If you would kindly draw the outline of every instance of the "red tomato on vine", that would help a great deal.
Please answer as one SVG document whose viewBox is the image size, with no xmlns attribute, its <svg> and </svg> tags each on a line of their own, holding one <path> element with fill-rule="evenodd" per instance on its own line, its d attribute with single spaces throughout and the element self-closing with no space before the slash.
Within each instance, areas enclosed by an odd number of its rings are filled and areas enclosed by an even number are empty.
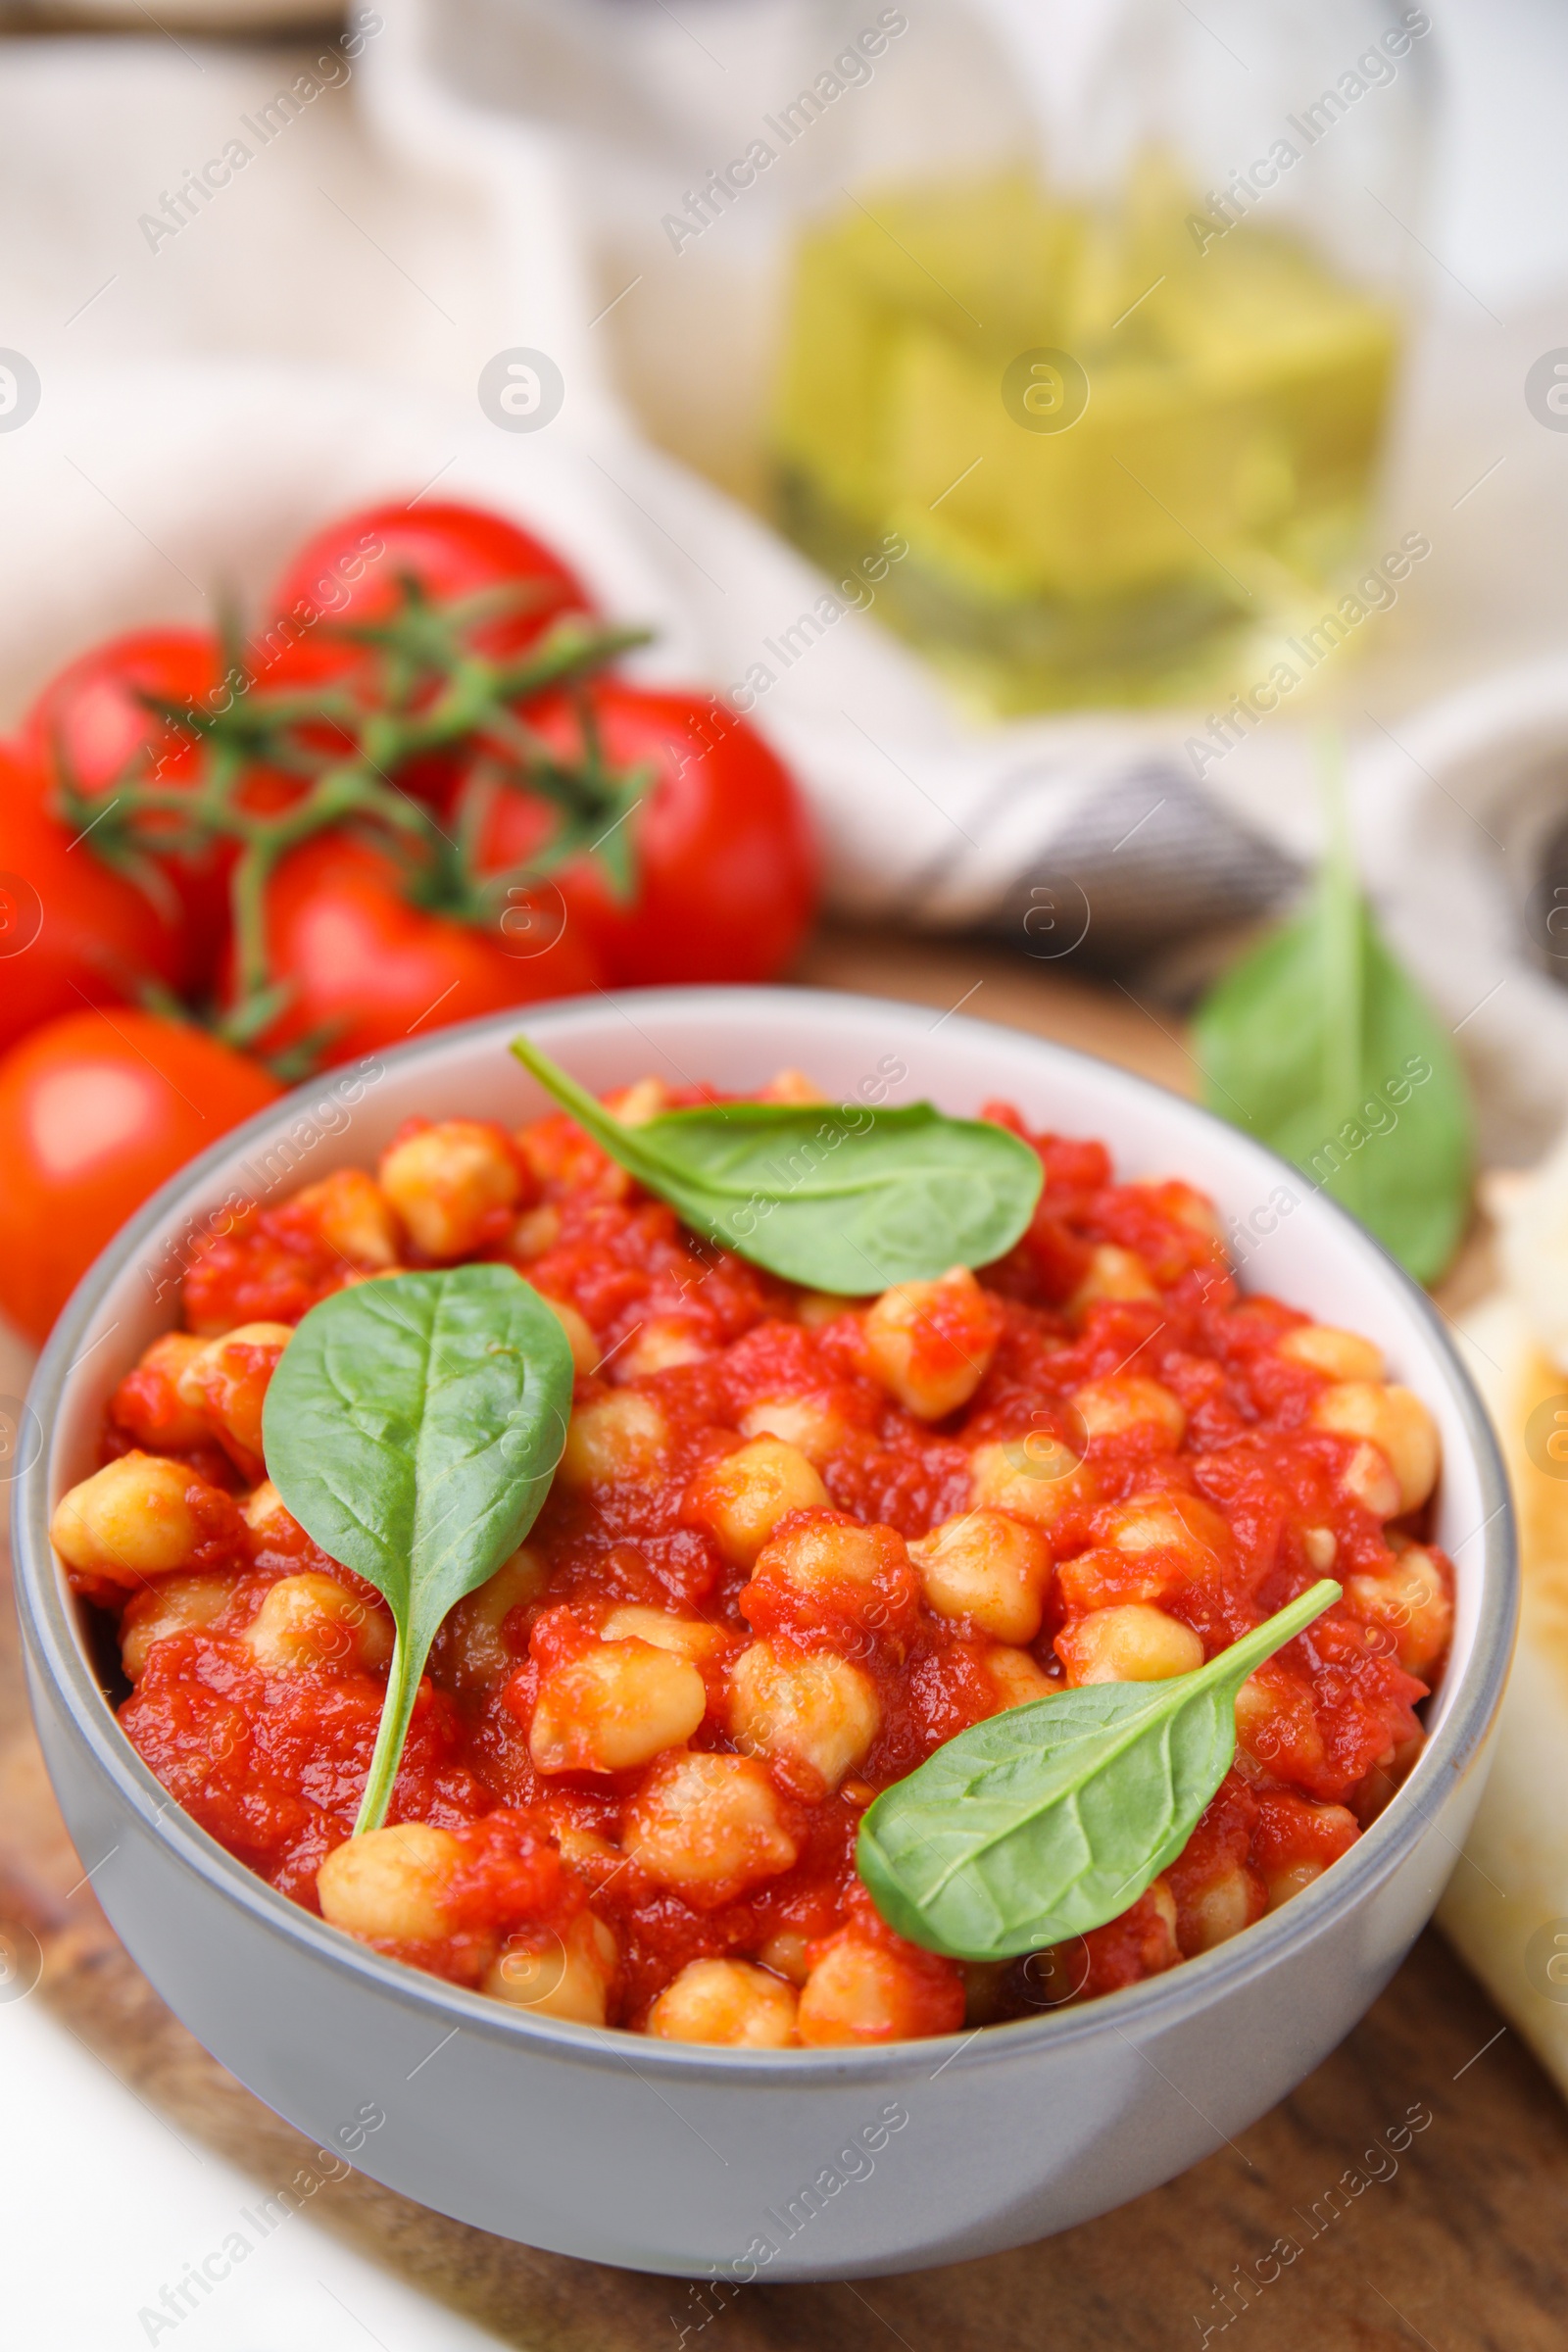
<svg viewBox="0 0 1568 2352">
<path fill-rule="evenodd" d="M 307 632 L 293 656 L 283 658 L 269 674 L 270 682 L 344 667 L 343 642 L 316 638 L 318 626 L 385 622 L 401 606 L 404 580 L 413 578 L 427 603 L 442 605 L 488 591 L 521 589 L 523 599 L 474 627 L 470 649 L 496 662 L 522 655 L 564 612 L 591 612 L 591 599 L 573 571 L 544 544 L 503 516 L 453 502 L 407 505 L 392 501 L 349 514 L 322 527 L 291 561 L 273 596 L 273 611 L 283 620 L 293 617 Z"/>
<path fill-rule="evenodd" d="M 138 887 L 108 868 L 45 811 L 48 779 L 33 760 L 0 749 L 0 1051 L 40 1023 L 87 1005 L 127 1001 L 149 979 L 172 987 L 179 975 L 181 949 L 177 935 Z"/>
<path fill-rule="evenodd" d="M 150 701 L 210 716 L 235 699 L 217 639 L 202 630 L 170 627 L 135 631 L 101 643 L 55 674 L 22 721 L 21 740 L 43 781 L 43 798 L 57 803 L 66 787 L 104 807 L 98 821 L 82 817 L 88 845 L 122 840 L 128 787 L 139 785 L 194 795 L 202 780 L 208 756 L 198 729 L 181 725 L 148 707 Z M 122 846 L 144 858 L 168 885 L 162 916 L 170 947 L 170 974 L 181 988 L 201 988 L 214 973 L 227 932 L 226 884 L 235 852 L 232 843 L 211 841 L 190 849 L 172 846 L 171 832 L 180 815 L 149 808 L 135 817 L 132 836 Z M 280 805 L 299 788 L 284 778 L 251 778 L 246 798 L 260 805 Z M 93 862 L 104 871 L 105 858 L 95 853 Z"/>
<path fill-rule="evenodd" d="M 471 598 L 495 594 L 514 601 L 463 628 L 463 651 L 500 663 L 519 661 L 564 615 L 591 613 L 591 599 L 571 569 L 538 539 L 500 515 L 451 502 L 411 505 L 391 502 L 348 514 L 322 527 L 292 560 L 273 596 L 274 616 L 259 638 L 261 679 L 267 688 L 284 692 L 343 686 L 373 709 L 388 674 L 383 652 L 340 632 L 408 616 L 410 582 L 436 637 L 452 643 L 446 609 Z M 401 787 L 433 804 L 447 793 L 461 760 L 452 753 L 435 750 L 407 762 L 396 777 Z M 331 731 L 317 729 L 316 741 L 332 745 Z M 415 699 L 427 705 L 433 686 Z"/>
<path fill-rule="evenodd" d="M 618 900 L 600 857 L 577 855 L 552 874 L 570 915 L 596 944 L 612 984 L 762 981 L 783 970 L 801 944 L 815 906 L 819 859 L 805 806 L 786 769 L 755 730 L 711 696 L 646 689 L 599 674 L 568 694 L 554 694 L 524 710 L 525 723 L 560 761 L 581 761 L 594 744 L 606 768 L 622 773 L 646 767 L 649 779 L 639 804 L 623 819 L 629 835 L 632 895 Z M 495 874 L 538 857 L 556 833 L 558 813 L 543 794 L 511 784 L 491 794 L 479 837 L 480 871 Z"/>
<path fill-rule="evenodd" d="M 581 926 L 562 918 L 560 903 L 546 887 L 500 909 L 488 930 L 411 904 L 408 871 L 392 854 L 367 841 L 327 833 L 288 853 L 266 886 L 268 962 L 289 992 L 284 1007 L 254 1043 L 269 1054 L 318 1041 L 320 1059 L 332 1063 L 407 1042 L 450 1023 L 598 986 L 602 967 Z M 234 999 L 235 977 L 230 968 L 227 997 Z"/>
</svg>

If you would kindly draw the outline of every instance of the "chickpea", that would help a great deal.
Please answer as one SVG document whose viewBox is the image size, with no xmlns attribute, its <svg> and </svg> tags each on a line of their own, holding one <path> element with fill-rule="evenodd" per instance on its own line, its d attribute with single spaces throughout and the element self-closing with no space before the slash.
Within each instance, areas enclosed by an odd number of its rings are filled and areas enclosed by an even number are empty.
<svg viewBox="0 0 1568 2352">
<path fill-rule="evenodd" d="M 1324 1750 L 1309 1692 L 1252 1675 L 1244 1684 L 1235 1700 L 1238 1745 L 1238 1768 L 1246 1773 L 1250 1762 L 1274 1770 L 1282 1756 L 1288 1756 L 1314 1770 L 1323 1762 Z"/>
<path fill-rule="evenodd" d="M 244 1474 L 258 1478 L 263 1470 L 263 1409 L 272 1372 L 294 1335 L 293 1327 L 270 1320 L 243 1324 L 208 1342 L 186 1362 L 179 1376 L 178 1395 L 186 1405 L 205 1414 L 210 1432 L 214 1433 Z"/>
<path fill-rule="evenodd" d="M 604 1352 L 599 1341 L 586 1319 L 576 1307 L 540 1291 L 539 1296 L 561 1323 L 569 1344 L 575 1372 L 580 1375 L 592 1374 L 599 1368 Z"/>
<path fill-rule="evenodd" d="M 1271 1869 L 1265 1869 L 1262 1874 L 1267 1892 L 1267 1906 L 1270 1911 L 1278 1909 L 1319 1879 L 1333 1860 L 1313 1856 Z M 1343 1851 L 1359 1836 L 1359 1825 L 1348 1807 L 1332 1803 L 1317 1803 L 1311 1809 L 1317 1835 L 1337 1838 Z"/>
<path fill-rule="evenodd" d="M 864 1334 L 872 1368 L 883 1387 L 910 1413 L 923 1420 L 941 1420 L 972 1397 L 990 1367 L 1000 1333 L 1000 1318 L 968 1268 L 956 1265 L 938 1280 L 899 1284 L 882 1293 L 865 1315 Z"/>
<path fill-rule="evenodd" d="M 610 1992 L 617 1960 L 616 1940 L 609 1927 L 594 1914 L 584 1910 L 561 1936 L 549 1931 L 525 1931 L 514 1934 L 482 1980 L 481 1989 L 489 1995 L 541 2016 L 601 2027 L 607 2023 Z"/>
<path fill-rule="evenodd" d="M 204 1351 L 210 1342 L 193 1333 L 173 1331 L 163 1334 L 148 1346 L 138 1362 L 138 1369 L 147 1368 L 159 1370 L 176 1386 L 180 1372 L 191 1359 Z M 206 1433 L 199 1428 L 195 1432 L 195 1441 L 199 1441 Z"/>
<path fill-rule="evenodd" d="M 1200 1497 L 1178 1493 L 1140 1494 L 1104 1509 L 1096 1523 L 1101 1539 L 1121 1553 L 1136 1555 L 1152 1552 L 1176 1553 L 1190 1573 L 1200 1576 L 1211 1574 L 1230 1549 L 1230 1532 L 1222 1516 Z"/>
<path fill-rule="evenodd" d="M 1319 1860 L 1308 1859 L 1266 1874 L 1267 1906 L 1270 1911 L 1277 1910 L 1322 1876 L 1327 1865 Z"/>
<path fill-rule="evenodd" d="M 132 1449 L 71 1489 L 56 1507 L 51 1524 L 51 1543 L 68 1567 L 132 1590 L 148 1578 L 186 1567 L 203 1539 L 195 1504 L 208 1495 L 227 1500 L 183 1463 Z"/>
<path fill-rule="evenodd" d="M 1157 1969 L 1176 1964 L 1181 1956 L 1177 1938 L 1178 1913 L 1173 1889 L 1162 1875 L 1151 1882 L 1145 1896 L 1153 1913 L 1152 1934 L 1144 1946 L 1146 1962 Z"/>
<path fill-rule="evenodd" d="M 1191 1956 L 1211 1949 L 1234 1936 L 1260 1916 L 1267 1898 L 1257 1877 L 1242 1863 L 1228 1862 L 1186 1903 L 1186 1948 Z"/>
<path fill-rule="evenodd" d="M 849 1929 L 836 1936 L 817 1959 L 800 1994 L 796 2023 L 800 2040 L 808 2047 L 877 2043 L 916 2036 L 930 2031 L 923 1986 L 903 1955 Z"/>
<path fill-rule="evenodd" d="M 668 1448 L 669 1433 L 666 1419 L 653 1399 L 631 1389 L 606 1396 L 573 1412 L 558 1476 L 567 1489 L 580 1489 L 596 1484 L 649 1484 L 658 1476 Z"/>
<path fill-rule="evenodd" d="M 398 1264 L 399 1239 L 396 1223 L 386 1197 L 370 1174 L 360 1168 L 344 1168 L 295 1194 L 290 1208 L 310 1210 L 327 1247 L 360 1266 L 387 1270 Z"/>
<path fill-rule="evenodd" d="M 623 1838 L 626 1852 L 651 1879 L 673 1889 L 693 1908 L 706 1909 L 725 1904 L 748 1887 L 791 1868 L 799 1852 L 799 1842 L 787 1826 L 783 1803 L 762 1763 L 753 1758 L 686 1750 L 667 1755 L 653 1767 L 630 1807 Z"/>
<path fill-rule="evenodd" d="M 1073 1687 L 1111 1682 L 1153 1682 L 1192 1672 L 1204 1662 L 1203 1644 L 1193 1629 L 1151 1604 L 1137 1602 L 1095 1610 L 1063 1630 L 1054 1645 Z"/>
<path fill-rule="evenodd" d="M 1381 1815 L 1414 1767 L 1425 1745 L 1425 1733 L 1418 1730 L 1411 1738 L 1392 1745 L 1376 1758 L 1352 1795 L 1351 1806 L 1363 1832 Z"/>
<path fill-rule="evenodd" d="M 1337 1538 L 1332 1530 L 1324 1526 L 1314 1526 L 1303 1531 L 1302 1544 L 1308 1563 L 1319 1576 L 1328 1576 L 1334 1565 L 1338 1548 Z"/>
<path fill-rule="evenodd" d="M 514 1226 L 508 1246 L 508 1253 L 516 1260 L 528 1262 L 543 1255 L 556 1246 L 562 1231 L 562 1216 L 558 1206 L 548 1202 L 521 1213 Z"/>
<path fill-rule="evenodd" d="M 926 1604 L 936 1615 L 970 1618 L 983 1631 L 1005 1642 L 1025 1644 L 1038 1633 L 1053 1567 L 1049 1545 L 1039 1530 L 1002 1512 L 978 1510 L 944 1523 L 926 1537 L 909 1544 L 907 1551 L 919 1570 Z"/>
<path fill-rule="evenodd" d="M 1250 1676 L 1237 1693 L 1235 1711 L 1239 1746 L 1266 1760 L 1273 1743 L 1273 1722 L 1277 1709 L 1276 1692 L 1253 1676 Z"/>
<path fill-rule="evenodd" d="M 749 1439 L 772 1437 L 798 1449 L 818 1469 L 846 1445 L 852 1434 L 851 1423 L 825 1399 L 814 1396 L 759 1400 L 743 1412 L 738 1423 L 743 1435 Z"/>
<path fill-rule="evenodd" d="M 1094 1248 L 1089 1268 L 1066 1303 L 1069 1314 L 1081 1314 L 1097 1301 L 1133 1302 L 1143 1300 L 1158 1301 L 1160 1293 L 1144 1260 L 1135 1252 L 1113 1245 L 1101 1245 Z"/>
<path fill-rule="evenodd" d="M 828 1099 L 809 1077 L 794 1066 L 780 1069 L 760 1092 L 760 1099 L 769 1102 L 803 1105 L 826 1102 Z"/>
<path fill-rule="evenodd" d="M 1398 1512 L 1407 1513 L 1426 1499 L 1436 1484 L 1442 1454 L 1438 1431 L 1429 1408 L 1411 1390 L 1396 1384 L 1352 1381 L 1339 1383 L 1323 1391 L 1312 1405 L 1311 1420 L 1316 1427 L 1376 1445 L 1391 1466 L 1398 1488 Z"/>
<path fill-rule="evenodd" d="M 463 1849 L 452 1833 L 430 1825 L 411 1822 L 371 1830 L 350 1838 L 327 1855 L 317 1873 L 317 1890 L 325 1921 L 360 1937 L 411 1941 L 435 1940 L 450 1932 L 449 1891 Z"/>
<path fill-rule="evenodd" d="M 644 1765 L 666 1748 L 682 1746 L 701 1723 L 707 1707 L 706 1688 L 699 1670 L 687 1659 L 635 1638 L 610 1641 L 551 1670 L 541 1683 L 530 1729 L 530 1753 L 540 1771 L 612 1773 Z"/>
<path fill-rule="evenodd" d="M 1191 1232 L 1215 1245 L 1222 1254 L 1227 1248 L 1227 1238 L 1222 1221 L 1212 1201 L 1205 1196 L 1178 1181 L 1172 1181 L 1157 1189 L 1163 1194 L 1166 1212 Z"/>
<path fill-rule="evenodd" d="M 1341 1485 L 1344 1491 L 1379 1519 L 1386 1520 L 1396 1516 L 1399 1508 L 1399 1483 L 1387 1457 L 1377 1446 L 1362 1442 L 1354 1447 L 1341 1476 Z"/>
<path fill-rule="evenodd" d="M 634 1127 L 645 1125 L 668 1109 L 670 1102 L 669 1091 L 665 1083 L 657 1077 L 648 1076 L 604 1098 L 604 1108 L 623 1126 Z"/>
<path fill-rule="evenodd" d="M 1385 1368 L 1381 1348 L 1358 1335 L 1330 1326 L 1307 1324 L 1291 1329 L 1278 1343 L 1276 1352 L 1289 1361 L 1320 1373 L 1335 1382 L 1381 1382 Z"/>
<path fill-rule="evenodd" d="M 393 1144 L 381 1156 L 378 1172 L 381 1187 L 420 1253 L 432 1260 L 445 1263 L 462 1257 L 495 1235 L 496 1214 L 514 1205 L 522 1186 L 516 1162 L 502 1130 L 486 1122 L 455 1118 L 434 1124 Z"/>
<path fill-rule="evenodd" d="M 264 1536 L 270 1533 L 282 1536 L 294 1531 L 298 1525 L 287 1511 L 275 1484 L 270 1479 L 264 1479 L 245 1495 L 240 1505 L 241 1516 L 253 1533 Z"/>
<path fill-rule="evenodd" d="M 200 1404 L 188 1404 L 178 1393 L 179 1376 L 191 1359 L 201 1353 L 206 1344 L 198 1335 L 172 1331 L 161 1336 L 145 1349 L 132 1374 L 119 1387 L 111 1403 L 111 1418 L 149 1449 L 187 1450 L 208 1442 L 211 1434 Z"/>
<path fill-rule="evenodd" d="M 1048 1529 L 1093 1505 L 1099 1491 L 1095 1472 L 1059 1440 L 1037 1431 L 1017 1440 L 982 1445 L 971 1455 L 970 1502 L 976 1508 L 998 1510 Z"/>
<path fill-rule="evenodd" d="M 141 1679 L 152 1643 L 178 1633 L 197 1630 L 214 1622 L 233 1594 L 236 1577 L 218 1573 L 173 1573 L 132 1596 L 122 1615 L 119 1632 L 123 1668 L 133 1684 Z"/>
<path fill-rule="evenodd" d="M 730 1671 L 730 1728 L 740 1750 L 780 1764 L 803 1796 L 816 1802 L 837 1788 L 847 1772 L 862 1763 L 880 1729 L 881 1709 L 874 1684 L 859 1668 L 834 1653 L 804 1652 L 782 1642 L 760 1641 L 746 1648 Z"/>
<path fill-rule="evenodd" d="M 478 1689 L 509 1675 L 517 1662 L 503 1637 L 503 1623 L 512 1610 L 526 1607 L 543 1596 L 550 1580 L 550 1566 L 525 1546 L 519 1546 L 484 1583 L 458 1602 L 449 1614 L 443 1630 L 446 1671 L 457 1690 Z"/>
<path fill-rule="evenodd" d="M 647 1320 L 628 1347 L 614 1358 L 615 1378 L 640 1378 L 678 1366 L 704 1360 L 711 1351 L 690 1319 L 667 1315 Z"/>
<path fill-rule="evenodd" d="M 601 1626 L 601 1638 L 608 1642 L 633 1638 L 698 1664 L 715 1657 L 728 1645 L 730 1637 L 721 1628 L 697 1619 L 679 1617 L 655 1607 L 639 1604 L 620 1604 Z"/>
<path fill-rule="evenodd" d="M 1147 1432 L 1173 1449 L 1179 1446 L 1186 1430 L 1186 1413 L 1178 1398 L 1160 1383 L 1138 1376 L 1112 1376 L 1080 1386 L 1070 1400 L 1091 1440 L 1124 1435 L 1135 1430 Z"/>
<path fill-rule="evenodd" d="M 783 2048 L 795 2042 L 796 1993 L 791 1985 L 750 1962 L 710 1957 L 689 1962 L 654 2002 L 646 2028 L 651 2036 L 750 2048 Z"/>
<path fill-rule="evenodd" d="M 810 1970 L 807 1956 L 809 1938 L 800 1930 L 786 1928 L 776 1931 L 761 1947 L 760 1959 L 766 1968 L 798 1987 L 804 1984 Z"/>
<path fill-rule="evenodd" d="M 1426 1680 L 1446 1649 L 1452 1631 L 1453 1610 L 1440 1566 L 1429 1548 L 1412 1544 L 1399 1550 L 1387 1568 L 1349 1577 L 1346 1589 L 1347 1597 L 1354 1608 L 1393 1637 L 1398 1663 L 1405 1671 Z"/>
<path fill-rule="evenodd" d="M 754 1577 L 784 1584 L 798 1592 L 812 1594 L 848 1590 L 863 1596 L 877 1581 L 903 1565 L 906 1551 L 893 1529 L 825 1518 L 799 1526 L 768 1544 L 756 1560 Z"/>
<path fill-rule="evenodd" d="M 1054 1695 L 1061 1686 L 1053 1683 L 1027 1649 L 998 1643 L 989 1648 L 985 1656 L 986 1669 L 998 1697 L 997 1712 Z"/>
<path fill-rule="evenodd" d="M 688 1494 L 686 1507 L 710 1527 L 722 1554 L 736 1565 L 751 1567 L 767 1544 L 777 1524 L 795 1510 L 829 1507 L 830 1498 L 816 1470 L 799 1448 L 773 1438 L 759 1438 L 702 1471 Z"/>
<path fill-rule="evenodd" d="M 589 1885 L 597 1888 L 605 1886 L 625 1867 L 625 1857 L 618 1847 L 597 1832 L 576 1826 L 567 1818 L 557 1816 L 555 1834 L 563 1861 Z"/>
<path fill-rule="evenodd" d="M 390 1662 L 394 1634 L 389 1616 L 379 1604 L 367 1602 L 331 1577 L 317 1571 L 285 1577 L 270 1588 L 243 1638 L 258 1666 L 269 1672 L 290 1672 L 325 1666 L 375 1668 Z"/>
</svg>

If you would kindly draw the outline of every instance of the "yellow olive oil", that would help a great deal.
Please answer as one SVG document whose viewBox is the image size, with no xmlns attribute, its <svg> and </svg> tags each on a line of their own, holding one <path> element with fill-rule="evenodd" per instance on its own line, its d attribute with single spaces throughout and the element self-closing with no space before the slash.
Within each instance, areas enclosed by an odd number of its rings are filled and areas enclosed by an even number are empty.
<svg viewBox="0 0 1568 2352">
<path fill-rule="evenodd" d="M 1024 173 L 941 188 L 872 190 L 804 231 L 796 250 L 772 434 L 780 517 L 790 536 L 833 572 L 893 529 L 910 550 L 881 593 L 879 612 L 939 663 L 968 702 L 998 714 L 1088 704 L 1144 704 L 1213 691 L 1325 600 L 1335 576 L 1358 555 L 1399 340 L 1395 304 L 1352 285 L 1267 219 L 1208 210 L 1151 153 L 1113 211 L 1051 199 Z"/>
</svg>

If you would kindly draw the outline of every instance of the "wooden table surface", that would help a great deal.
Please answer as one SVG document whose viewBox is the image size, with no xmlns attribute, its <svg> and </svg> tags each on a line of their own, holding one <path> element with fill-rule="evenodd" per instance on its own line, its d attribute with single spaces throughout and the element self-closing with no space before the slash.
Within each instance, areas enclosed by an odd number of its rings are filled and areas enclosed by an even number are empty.
<svg viewBox="0 0 1568 2352">
<path fill-rule="evenodd" d="M 1367 2018 L 1316 2074 L 1236 2142 L 1169 2184 L 1081 2229 L 1009 2254 L 929 2272 L 849 2284 L 749 2287 L 711 2321 L 717 2352 L 787 2352 L 790 2347 L 899 2344 L 907 2352 L 1150 2352 L 1211 2341 L 1231 2352 L 1554 2352 L 1568 2340 L 1568 2116 L 1540 2069 L 1431 1930 Z M 26 1716 L 10 1610 L 0 1626 L 0 1927 L 42 1947 L 39 1998 L 142 2099 L 271 2189 L 308 2159 L 310 2146 L 207 2056 L 153 1993 L 99 1913 L 53 1804 Z M 452 2223 L 353 2175 L 318 2192 L 315 2218 L 424 2289 L 527 2352 L 651 2352 L 697 2317 L 686 2284 L 544 2255 Z M 1004 1021 L 1113 1057 L 1179 1091 L 1191 1091 L 1191 1064 L 1175 1023 L 1113 990 L 1099 992 L 1003 953 L 841 931 L 818 939 L 798 977 Z M 1242 2307 L 1217 2295 L 1285 2236 L 1302 2251 Z M 1414 2108 L 1433 2120 L 1396 2160 L 1379 2138 Z M 1348 2173 L 1366 2184 L 1331 2224 L 1310 2217 Z"/>
</svg>

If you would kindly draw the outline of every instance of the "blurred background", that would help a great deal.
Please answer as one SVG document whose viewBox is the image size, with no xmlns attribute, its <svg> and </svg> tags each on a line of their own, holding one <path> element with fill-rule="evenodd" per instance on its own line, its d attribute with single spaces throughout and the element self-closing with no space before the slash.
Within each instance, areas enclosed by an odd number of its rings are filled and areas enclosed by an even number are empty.
<svg viewBox="0 0 1568 2352">
<path fill-rule="evenodd" d="M 1239 932 L 1298 897 L 1318 842 L 1317 730 L 1347 745 L 1361 866 L 1396 947 L 1462 1038 L 1492 1157 L 1526 1161 L 1555 1133 L 1568 1032 L 1551 913 L 1561 854 L 1563 414 L 1549 405 L 1568 323 L 1568 168 L 1551 127 L 1568 73 L 1568 25 L 1544 1 L 1403 11 L 1348 0 L 1308 12 L 1161 0 L 966 0 L 886 11 L 803 0 L 480 0 L 367 10 L 142 8 L 3 11 L 0 303 L 24 388 L 0 446 L 13 612 L 0 659 L 0 725 L 18 719 L 53 668 L 99 633 L 156 619 L 210 624 L 221 591 L 254 608 L 292 539 L 362 494 L 490 495 L 540 517 L 616 615 L 657 629 L 637 676 L 715 689 L 792 766 L 824 841 L 829 910 L 908 930 L 980 931 L 1185 1006 L 1233 954 Z"/>
</svg>

